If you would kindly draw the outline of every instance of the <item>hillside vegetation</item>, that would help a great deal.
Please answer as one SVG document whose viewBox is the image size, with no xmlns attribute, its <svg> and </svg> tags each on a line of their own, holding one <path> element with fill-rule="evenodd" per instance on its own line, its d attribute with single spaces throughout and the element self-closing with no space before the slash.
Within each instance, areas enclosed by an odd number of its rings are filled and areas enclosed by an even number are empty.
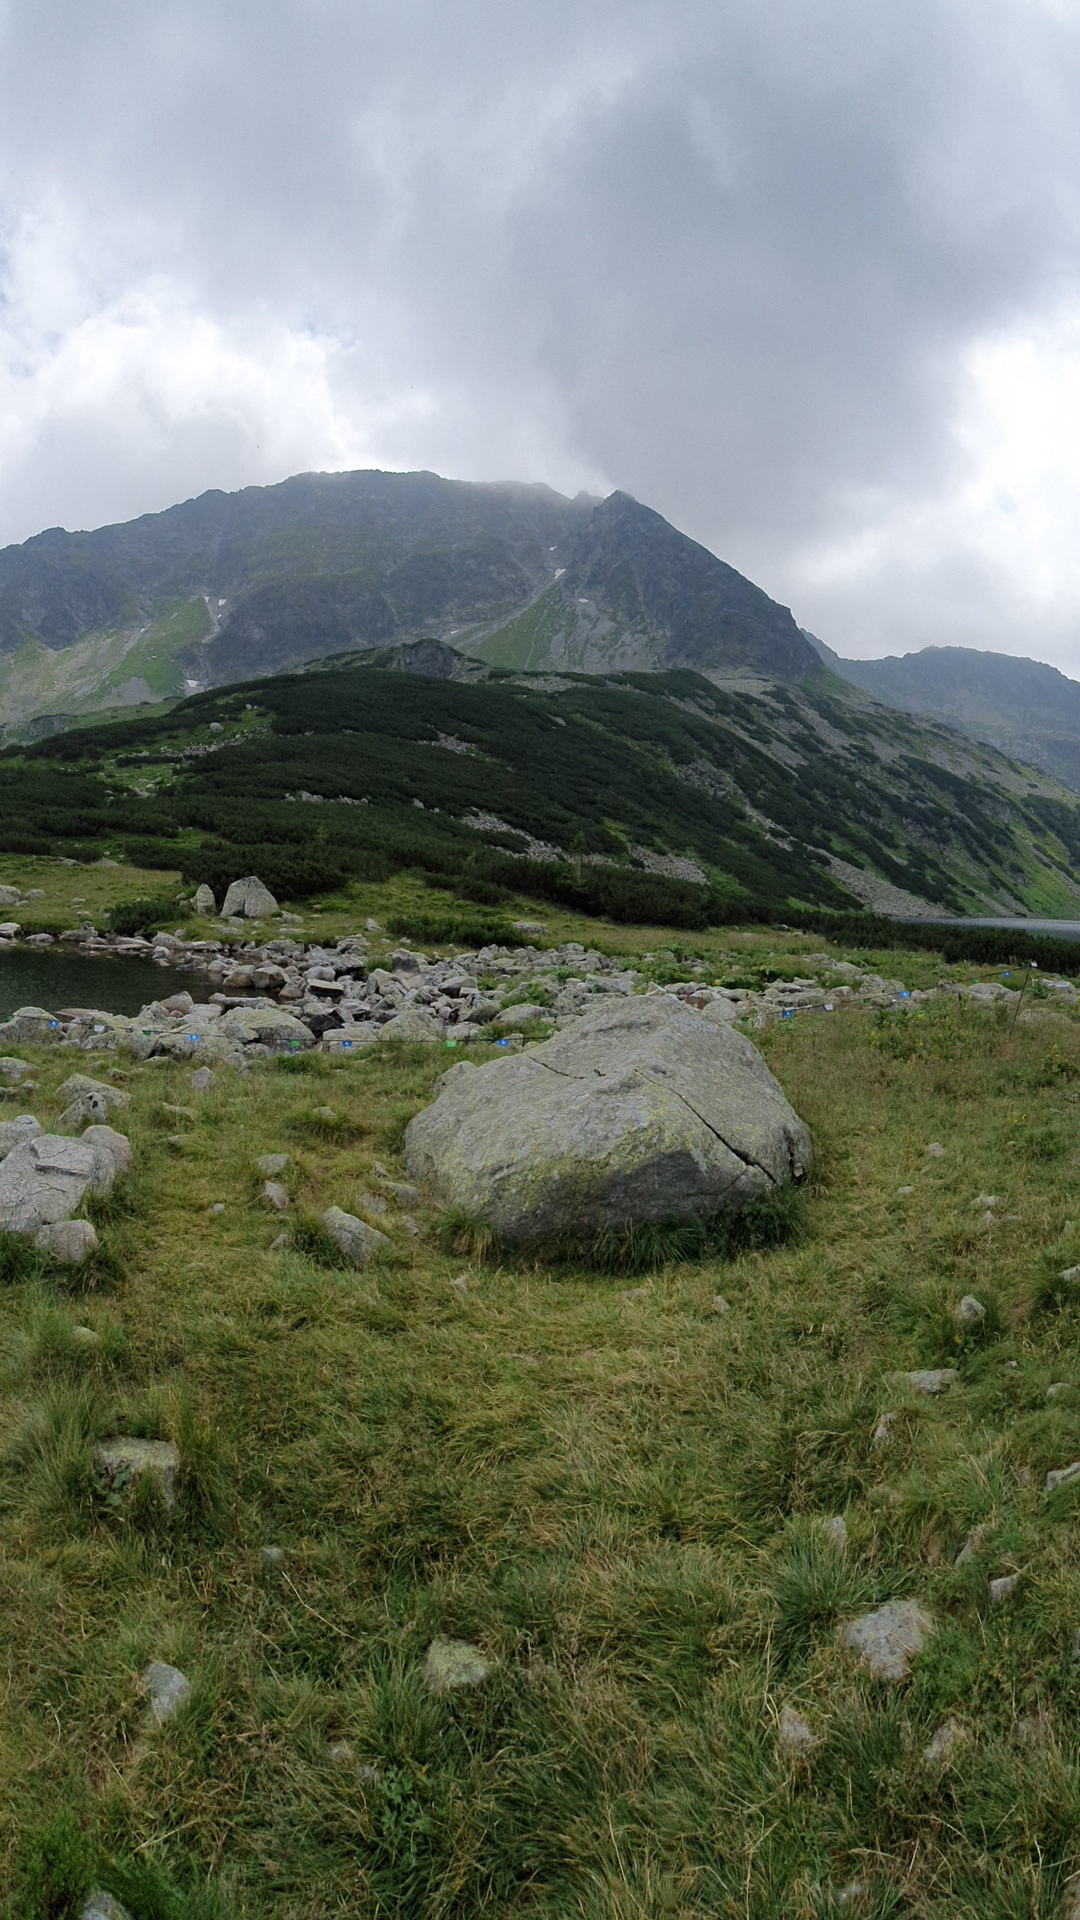
<svg viewBox="0 0 1080 1920">
<path fill-rule="evenodd" d="M 619 919 L 702 926 L 792 906 L 918 908 L 1076 912 L 1080 822 L 1063 791 L 951 733 L 881 709 L 854 713 L 828 683 L 749 694 L 721 689 L 693 672 L 550 679 L 495 674 L 477 683 L 350 666 L 329 672 L 277 677 L 191 698 L 163 716 L 84 729 L 0 754 L 0 852 L 119 858 L 222 888 L 239 873 L 256 872 L 288 902 L 349 880 L 379 880 L 409 869 L 465 900 L 494 907 L 516 896 L 557 902 Z"/>
<path fill-rule="evenodd" d="M 75 1914 L 90 1883 L 108 1887 L 139 1920 L 492 1920 L 526 1911 L 543 1919 L 812 1920 L 856 1909 L 879 1920 L 1056 1920 L 1078 1856 L 1076 1479 L 1047 1493 L 1046 1476 L 1080 1455 L 1074 1203 L 1080 1026 L 1038 1000 L 1034 1018 L 973 1006 L 794 1017 L 755 1037 L 817 1143 L 816 1173 L 796 1237 L 782 1246 L 618 1277 L 574 1266 L 501 1265 L 453 1247 L 461 1226 L 420 1205 L 411 1234 L 395 1191 L 404 1123 L 428 1099 L 441 1056 L 421 1047 L 267 1061 L 196 1096 L 181 1066 L 127 1072 L 134 1172 L 97 1211 L 102 1247 L 88 1287 L 5 1242 L 0 1297 L 0 1565 L 5 1607 L 5 1711 L 0 1737 L 0 1826 L 10 1920 Z M 869 1606 L 909 1597 L 935 1628 L 905 1682 L 872 1681 L 836 1630 Z M 181 1456 L 177 1507 L 126 1497 L 94 1474 L 93 1446 L 116 1431 L 175 1441 Z M 734 933 L 700 947 L 717 979 L 759 969 L 830 974 L 798 938 Z M 389 1253 L 361 1274 L 336 1265 L 312 1218 L 330 1202 L 360 1211 L 390 1236 Z M 424 1684 L 428 1647 L 440 1637 L 468 1641 L 488 1669 L 483 1684 L 439 1697 Z M 150 1731 L 139 1677 L 152 1659 L 181 1668 L 192 1694 L 175 1721 Z M 35 1085 L 18 1103 L 55 1128 L 73 1055 L 25 1049 Z M 265 1211 L 256 1158 L 286 1152 L 287 1214 Z M 940 975 L 932 955 L 890 952 L 886 967 L 915 987 Z M 930 1398 L 890 1376 L 942 1366 L 955 1384 Z M 989 1583 L 1018 1576 L 995 1605 Z M 789 1744 L 792 1711 L 809 1741 Z"/>
</svg>

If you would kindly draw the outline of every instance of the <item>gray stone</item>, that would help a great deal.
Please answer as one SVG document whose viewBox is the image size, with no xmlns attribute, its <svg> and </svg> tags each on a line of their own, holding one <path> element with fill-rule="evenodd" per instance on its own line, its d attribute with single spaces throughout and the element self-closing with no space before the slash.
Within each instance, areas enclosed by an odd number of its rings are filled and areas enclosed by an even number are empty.
<svg viewBox="0 0 1080 1920">
<path fill-rule="evenodd" d="M 117 1174 L 125 1174 L 131 1171 L 133 1162 L 130 1144 L 127 1136 L 106 1125 L 96 1125 L 85 1128 L 81 1138 L 94 1149 L 101 1149 L 110 1156 Z"/>
<path fill-rule="evenodd" d="M 923 1752 L 923 1759 L 930 1764 L 941 1764 L 947 1762 L 958 1748 L 967 1744 L 969 1737 L 967 1731 L 959 1721 L 950 1716 L 945 1719 L 934 1732 Z"/>
<path fill-rule="evenodd" d="M 119 1479 L 126 1485 L 131 1485 L 145 1477 L 153 1480 L 164 1507 L 171 1509 L 175 1504 L 175 1480 L 179 1467 L 179 1452 L 172 1442 L 147 1440 L 128 1436 L 114 1436 L 99 1443 L 94 1452 L 95 1465 L 113 1484 Z"/>
<path fill-rule="evenodd" d="M 27 1232 L 57 1221 L 71 1219 L 89 1191 L 107 1192 L 116 1173 L 109 1155 L 87 1143 L 41 1133 L 11 1150 L 0 1164 L 0 1228 Z"/>
<path fill-rule="evenodd" d="M 914 1392 L 932 1396 L 944 1392 L 954 1384 L 959 1376 L 955 1369 L 944 1368 L 891 1373 L 885 1376 L 888 1384 L 902 1387 Z"/>
<path fill-rule="evenodd" d="M 268 1180 L 263 1183 L 262 1197 L 269 1206 L 279 1212 L 287 1210 L 290 1203 L 287 1190 L 280 1184 L 272 1180 Z"/>
<path fill-rule="evenodd" d="M 83 1093 L 66 1108 L 60 1116 L 58 1124 L 64 1128 L 73 1129 L 88 1122 L 105 1121 L 109 1108 L 98 1093 Z"/>
<path fill-rule="evenodd" d="M 786 1750 L 797 1755 L 807 1755 L 822 1744 L 821 1736 L 816 1735 L 803 1717 L 791 1705 L 785 1705 L 781 1710 L 779 1724 L 779 1742 Z"/>
<path fill-rule="evenodd" d="M 840 1631 L 841 1642 L 856 1651 L 875 1678 L 897 1681 L 906 1678 L 912 1658 L 920 1652 L 926 1640 L 935 1630 L 934 1618 L 913 1600 L 889 1602 L 869 1613 L 845 1624 Z"/>
<path fill-rule="evenodd" d="M 1080 1476 L 1080 1459 L 1063 1468 L 1049 1471 L 1046 1476 L 1044 1486 L 1046 1491 L 1052 1491 L 1059 1486 L 1070 1482 Z M 2 1169 L 0 1169 L 0 1179 L 2 1179 Z"/>
<path fill-rule="evenodd" d="M 924 1149 L 927 1155 L 935 1158 L 944 1157 L 946 1149 L 940 1143 L 932 1142 Z"/>
<path fill-rule="evenodd" d="M 43 1009 L 32 1006 L 26 1006 L 16 1010 L 0 1030 L 5 1040 L 17 1044 L 48 1044 L 57 1042 L 62 1036 L 61 1028 L 55 1016 Z"/>
<path fill-rule="evenodd" d="M 272 1178 L 284 1170 L 289 1161 L 289 1155 L 285 1153 L 273 1153 L 259 1156 L 255 1162 L 256 1170 L 265 1178 Z"/>
<path fill-rule="evenodd" d="M 10 1121 L 0 1122 L 0 1162 L 16 1147 L 25 1144 L 27 1140 L 42 1134 L 43 1130 L 39 1121 L 33 1115 L 18 1115 Z"/>
<path fill-rule="evenodd" d="M 278 902 L 257 876 L 247 876 L 232 883 L 227 891 L 222 909 L 223 917 L 237 915 L 252 919 L 268 917 L 278 912 Z"/>
<path fill-rule="evenodd" d="M 503 1027 L 512 1031 L 526 1029 L 538 1023 L 547 1021 L 551 1018 L 548 1010 L 530 1003 L 523 1003 L 503 1009 L 498 1015 L 498 1024 Z"/>
<path fill-rule="evenodd" d="M 130 1912 L 105 1889 L 95 1889 L 89 1896 L 80 1913 L 80 1920 L 133 1920 Z"/>
<path fill-rule="evenodd" d="M 201 1066 L 190 1075 L 190 1082 L 193 1092 L 200 1094 L 208 1092 L 214 1084 L 215 1076 L 211 1068 L 207 1066 Z"/>
<path fill-rule="evenodd" d="M 392 1246 L 387 1236 L 333 1205 L 322 1214 L 321 1219 L 324 1229 L 346 1257 L 356 1266 L 365 1266 L 382 1250 Z"/>
<path fill-rule="evenodd" d="M 1046 1399 L 1055 1399 L 1068 1390 L 1068 1383 L 1062 1382 L 1055 1382 L 1048 1385 L 1046 1389 Z"/>
<path fill-rule="evenodd" d="M 202 916 L 213 916 L 217 911 L 215 895 L 209 885 L 202 883 L 196 890 L 193 902 L 195 912 Z"/>
<path fill-rule="evenodd" d="M 4 1055 L 0 1057 L 0 1077 L 17 1081 L 23 1078 L 25 1074 L 31 1071 L 30 1064 L 20 1059 L 16 1056 Z"/>
<path fill-rule="evenodd" d="M 99 1243 L 94 1227 L 89 1221 L 78 1219 L 61 1221 L 41 1227 L 35 1235 L 34 1244 L 36 1250 L 44 1252 L 55 1261 L 68 1265 L 82 1265 Z"/>
<path fill-rule="evenodd" d="M 130 1095 L 113 1084 L 96 1080 L 89 1076 L 76 1074 L 69 1077 L 58 1089 L 58 1098 L 73 1102 L 84 1095 L 97 1095 L 105 1106 L 121 1109 L 130 1105 Z"/>
<path fill-rule="evenodd" d="M 419 1189 L 412 1185 L 384 1179 L 383 1184 L 386 1189 L 401 1206 L 408 1208 L 420 1206 L 422 1197 Z"/>
<path fill-rule="evenodd" d="M 879 1419 L 873 1431 L 871 1438 L 871 1446 L 880 1447 L 888 1443 L 891 1438 L 896 1423 L 897 1417 L 895 1413 L 890 1412 L 882 1415 Z"/>
<path fill-rule="evenodd" d="M 963 1325 L 976 1325 L 986 1318 L 986 1307 L 972 1295 L 965 1295 L 961 1299 L 956 1310 L 956 1319 Z"/>
<path fill-rule="evenodd" d="M 984 1544 L 984 1527 L 976 1526 L 969 1533 L 954 1563 L 957 1568 L 965 1566 L 981 1552 Z"/>
<path fill-rule="evenodd" d="M 695 1219 L 742 1206 L 805 1174 L 813 1159 L 810 1137 L 750 1041 L 731 1029 L 711 1026 L 694 1010 L 665 995 L 626 999 L 607 997 L 569 1030 L 513 1059 L 442 1077 L 435 1103 L 413 1119 L 405 1135 L 406 1167 L 445 1204 L 488 1222 L 508 1241 L 529 1242 L 660 1218 Z"/>
<path fill-rule="evenodd" d="M 475 1646 L 463 1641 L 435 1638 L 429 1646 L 425 1663 L 425 1680 L 430 1692 L 441 1695 L 455 1689 L 480 1685 L 489 1677 L 494 1664 L 486 1659 Z"/>
<path fill-rule="evenodd" d="M 846 1522 L 842 1516 L 832 1516 L 823 1522 L 823 1530 L 832 1545 L 841 1553 L 846 1552 L 847 1542 L 847 1533 Z"/>
<path fill-rule="evenodd" d="M 267 1565 L 279 1565 L 283 1559 L 283 1552 L 281 1548 L 273 1545 L 264 1545 L 260 1550 L 261 1557 Z"/>
<path fill-rule="evenodd" d="M 158 1726 L 174 1718 L 190 1698 L 192 1690 L 190 1681 L 180 1670 L 163 1662 L 153 1661 L 148 1664 L 142 1676 L 142 1682 L 149 1699 L 151 1716 L 154 1724 Z"/>
<path fill-rule="evenodd" d="M 394 1039 L 413 1041 L 436 1042 L 442 1039 L 443 1031 L 438 1019 L 424 1007 L 406 1007 L 383 1025 L 379 1031 L 379 1040 Z"/>
<path fill-rule="evenodd" d="M 1010 1575 L 998 1577 L 988 1582 L 988 1596 L 991 1605 L 998 1606 L 1002 1605 L 1012 1598 L 1019 1584 L 1021 1576 L 1018 1572 Z"/>
<path fill-rule="evenodd" d="M 712 1312 L 723 1315 L 730 1311 L 730 1304 L 723 1295 L 718 1293 L 713 1296 L 712 1305 Z"/>
<path fill-rule="evenodd" d="M 223 1038 L 245 1047 L 255 1044 L 265 1046 L 272 1052 L 307 1051 L 315 1045 L 315 1037 L 309 1028 L 293 1015 L 280 1008 L 236 1008 L 228 1009 L 221 1017 L 219 1025 Z"/>
</svg>

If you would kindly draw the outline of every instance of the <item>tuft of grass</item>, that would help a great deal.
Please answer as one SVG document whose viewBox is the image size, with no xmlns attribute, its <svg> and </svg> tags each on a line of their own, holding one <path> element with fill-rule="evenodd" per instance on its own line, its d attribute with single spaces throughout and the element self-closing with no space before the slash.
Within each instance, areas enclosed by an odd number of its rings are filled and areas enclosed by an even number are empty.
<svg viewBox="0 0 1080 1920">
<path fill-rule="evenodd" d="M 97 1853 L 73 1810 L 63 1806 L 44 1826 L 33 1825 L 22 1833 L 19 1850 L 17 1910 L 20 1920 L 77 1920 L 91 1888 Z"/>
</svg>

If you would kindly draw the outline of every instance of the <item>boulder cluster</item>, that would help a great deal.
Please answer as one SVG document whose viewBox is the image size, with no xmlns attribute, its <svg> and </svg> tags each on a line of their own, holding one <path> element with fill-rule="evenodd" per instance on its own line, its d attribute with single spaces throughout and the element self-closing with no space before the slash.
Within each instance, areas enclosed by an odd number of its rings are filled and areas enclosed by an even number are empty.
<svg viewBox="0 0 1080 1920">
<path fill-rule="evenodd" d="M 65 1083 L 60 1094 L 70 1102 L 61 1118 L 61 1125 L 77 1126 L 90 1117 L 80 1136 L 47 1133 L 33 1115 L 23 1114 L 0 1124 L 0 1232 L 21 1234 L 31 1238 L 37 1250 L 64 1264 L 79 1265 L 96 1249 L 97 1237 L 91 1221 L 77 1217 L 90 1195 L 107 1196 L 117 1176 L 131 1170 L 131 1150 L 126 1136 L 100 1120 L 110 1107 L 126 1105 L 128 1096 L 115 1088 L 78 1074 Z M 3 1056 L 0 1067 L 6 1079 L 23 1080 L 26 1063 Z"/>
</svg>

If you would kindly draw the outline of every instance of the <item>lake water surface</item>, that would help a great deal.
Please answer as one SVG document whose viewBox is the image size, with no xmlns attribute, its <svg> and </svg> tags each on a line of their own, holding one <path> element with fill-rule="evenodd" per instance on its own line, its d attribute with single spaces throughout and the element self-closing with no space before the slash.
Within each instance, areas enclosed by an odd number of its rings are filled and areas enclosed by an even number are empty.
<svg viewBox="0 0 1080 1920">
<path fill-rule="evenodd" d="M 34 1005 L 50 1011 L 71 1007 L 80 1007 L 133 1015 L 149 1002 L 187 989 L 197 1000 L 209 990 L 204 976 L 164 967 L 143 960 L 110 956 L 93 958 L 51 949 L 16 948 L 0 951 L 0 1021 L 23 1005 Z"/>
<path fill-rule="evenodd" d="M 1012 931 L 1022 930 L 1032 934 L 1048 934 L 1064 939 L 1080 939 L 1080 920 L 1059 920 L 1022 917 L 987 917 L 983 918 L 948 919 L 944 918 L 905 922 L 907 924 L 922 924 L 951 929 L 966 927 L 993 928 Z"/>
</svg>

